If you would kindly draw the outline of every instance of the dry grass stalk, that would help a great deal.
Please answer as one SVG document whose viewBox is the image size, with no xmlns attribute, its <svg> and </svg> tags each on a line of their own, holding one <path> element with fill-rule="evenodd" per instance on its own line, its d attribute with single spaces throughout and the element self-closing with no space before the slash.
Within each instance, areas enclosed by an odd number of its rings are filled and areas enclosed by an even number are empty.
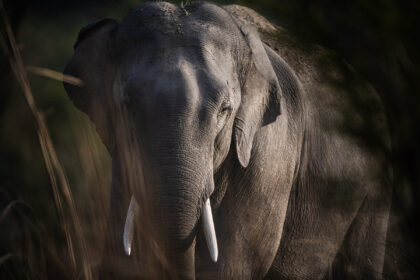
<svg viewBox="0 0 420 280">
<path fill-rule="evenodd" d="M 77 86 L 83 86 L 83 81 L 79 78 L 68 75 L 63 74 L 59 72 L 49 69 L 41 67 L 33 66 L 26 66 L 26 70 L 31 73 L 50 78 L 59 81 L 68 83 Z"/>
<path fill-rule="evenodd" d="M 64 208 L 61 199 L 59 185 L 61 186 L 61 193 L 64 197 L 67 204 L 76 235 L 76 239 L 79 251 L 77 257 L 81 262 L 83 274 L 85 279 L 92 279 L 92 273 L 85 240 L 83 236 L 79 219 L 76 211 L 75 206 L 69 185 L 63 169 L 58 159 L 50 136 L 45 122 L 35 103 L 30 85 L 24 65 L 18 47 L 2 2 L 0 0 L 0 8 L 2 20 L 6 31 L 6 42 L 8 42 L 11 53 L 8 53 L 9 61 L 10 65 L 23 92 L 37 127 L 37 131 L 45 162 L 50 179 L 54 195 L 55 202 L 59 213 L 68 248 L 69 254 L 74 268 L 77 268 L 76 257 L 69 225 L 66 221 Z M 42 72 L 50 74 L 54 72 L 52 72 Z"/>
</svg>

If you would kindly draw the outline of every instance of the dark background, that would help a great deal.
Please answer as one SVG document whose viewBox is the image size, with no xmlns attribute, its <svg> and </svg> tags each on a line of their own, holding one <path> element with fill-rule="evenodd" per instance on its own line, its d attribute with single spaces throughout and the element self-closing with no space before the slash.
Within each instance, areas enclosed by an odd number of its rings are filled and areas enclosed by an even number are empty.
<svg viewBox="0 0 420 280">
<path fill-rule="evenodd" d="M 383 100 L 392 140 L 392 152 L 390 156 L 394 172 L 392 215 L 388 237 L 387 256 L 384 270 L 386 279 L 415 279 L 419 278 L 419 233 L 420 178 L 419 143 L 420 99 L 418 70 L 420 39 L 420 5 L 413 1 L 387 0 L 320 1 L 298 0 L 264 0 L 260 1 L 214 1 L 221 4 L 232 3 L 240 4 L 253 8 L 273 22 L 284 27 L 304 41 L 316 43 L 334 51 L 348 63 L 375 88 Z M 7 54 L 3 50 L 0 54 L 0 275 L 7 279 L 73 277 L 66 252 L 66 245 L 41 151 L 34 122 L 22 93 L 10 68 Z M 89 257 L 93 267 L 100 262 L 102 233 L 105 228 L 110 175 L 110 165 L 109 158 L 92 125 L 84 114 L 77 111 L 68 99 L 61 82 L 34 75 L 28 75 L 37 105 L 44 115 L 59 158 L 67 174 L 84 232 L 92 253 Z M 78 32 L 85 25 L 100 18 L 111 17 L 120 20 L 133 8 L 139 5 L 144 1 L 125 0 L 121 1 L 95 1 L 69 0 L 63 1 L 41 0 L 32 2 L 6 0 L 4 4 L 26 65 L 40 66 L 62 72 L 73 51 L 72 47 Z M 6 45 L 4 39 L 4 25 L 1 23 L 2 45 Z M 170 1 L 178 4 L 182 1 Z"/>
</svg>

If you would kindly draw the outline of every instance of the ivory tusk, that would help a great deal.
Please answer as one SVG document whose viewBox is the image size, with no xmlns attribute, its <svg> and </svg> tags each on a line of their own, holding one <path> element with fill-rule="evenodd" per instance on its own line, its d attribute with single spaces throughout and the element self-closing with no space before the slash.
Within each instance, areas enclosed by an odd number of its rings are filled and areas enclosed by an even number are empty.
<svg viewBox="0 0 420 280">
<path fill-rule="evenodd" d="M 127 213 L 127 215 L 124 228 L 123 237 L 123 243 L 125 252 L 127 255 L 131 255 L 132 245 L 133 244 L 134 230 L 135 229 L 134 220 L 136 213 L 138 210 L 138 205 L 134 197 L 132 195 L 131 199 Z"/>
<path fill-rule="evenodd" d="M 209 198 L 205 203 L 203 213 L 202 212 L 202 217 L 203 229 L 206 241 L 210 254 L 211 258 L 213 262 L 217 262 L 218 256 L 218 249 L 216 236 L 215 231 L 214 224 L 211 207 Z"/>
</svg>

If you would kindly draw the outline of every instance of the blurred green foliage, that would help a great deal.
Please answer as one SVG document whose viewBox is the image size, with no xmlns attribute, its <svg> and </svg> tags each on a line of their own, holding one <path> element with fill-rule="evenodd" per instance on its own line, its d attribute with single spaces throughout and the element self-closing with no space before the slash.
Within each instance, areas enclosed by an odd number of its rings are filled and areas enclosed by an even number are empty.
<svg viewBox="0 0 420 280">
<path fill-rule="evenodd" d="M 303 40 L 320 44 L 334 51 L 356 69 L 379 93 L 384 103 L 392 136 L 392 156 L 395 182 L 393 204 L 394 228 L 390 229 L 390 236 L 396 240 L 390 243 L 389 257 L 386 269 L 389 278 L 414 279 L 418 275 L 419 228 L 418 224 L 420 197 L 419 125 L 420 117 L 419 72 L 418 67 L 420 43 L 419 21 L 420 7 L 415 1 L 382 0 L 322 1 L 297 0 L 223 1 L 214 1 L 220 4 L 235 3 L 251 7 L 275 23 L 284 27 Z M 39 244 L 55 244 L 49 250 L 31 254 L 45 254 L 57 257 L 56 262 L 43 272 L 50 276 L 65 271 L 66 260 L 58 257 L 64 255 L 64 243 L 55 207 L 34 124 L 23 96 L 10 70 L 6 53 L 0 53 L 0 212 L 12 201 L 19 198 L 31 207 L 16 206 L 10 217 L 0 221 L 0 258 L 8 253 L 24 250 L 11 241 L 16 239 L 15 232 L 28 232 L 28 236 L 38 236 Z M 133 8 L 145 1 L 130 0 L 84 1 L 79 0 L 67 1 L 40 0 L 35 2 L 21 1 L 4 1 L 23 54 L 24 63 L 62 71 L 73 52 L 72 46 L 80 29 L 87 24 L 100 18 L 111 17 L 120 20 Z M 110 162 L 109 157 L 88 118 L 71 104 L 60 82 L 42 77 L 29 75 L 37 105 L 44 114 L 60 159 L 65 168 L 87 235 L 91 226 L 103 226 L 91 222 L 95 216 L 92 211 L 106 211 L 105 205 L 92 210 L 89 200 L 96 196 L 89 184 L 93 184 L 82 162 L 85 150 L 94 146 L 99 148 L 95 156 L 104 171 L 103 194 L 109 190 Z M 18 219 L 26 220 L 35 225 L 28 227 Z M 52 258 L 44 258 L 44 268 Z M 394 254 L 395 245 L 403 248 Z M 0 272 L 4 272 L 5 261 L 0 266 Z M 101 247 L 98 240 L 93 246 Z M 174 1 L 180 6 L 182 1 Z"/>
</svg>

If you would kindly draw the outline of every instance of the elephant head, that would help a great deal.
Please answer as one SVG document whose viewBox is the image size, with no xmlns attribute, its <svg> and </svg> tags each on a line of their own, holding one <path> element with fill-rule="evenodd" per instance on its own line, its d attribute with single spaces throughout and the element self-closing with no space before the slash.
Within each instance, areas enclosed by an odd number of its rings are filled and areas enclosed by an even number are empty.
<svg viewBox="0 0 420 280">
<path fill-rule="evenodd" d="M 126 226 L 126 248 L 129 252 L 131 237 L 131 218 L 136 223 L 143 223 L 133 214 L 136 203 L 141 208 L 138 212 L 147 213 L 153 229 L 158 232 L 157 243 L 162 242 L 165 254 L 169 256 L 176 256 L 177 261 L 168 261 L 182 277 L 194 277 L 194 242 L 196 235 L 203 233 L 196 226 L 203 223 L 212 259 L 217 262 L 217 243 L 213 223 L 209 199 L 215 189 L 213 176 L 233 148 L 241 167 L 246 168 L 252 161 L 253 140 L 260 127 L 273 122 L 280 113 L 281 90 L 276 76 L 263 44 L 254 28 L 240 24 L 224 9 L 212 4 L 195 3 L 183 8 L 164 2 L 145 3 L 130 13 L 120 24 L 110 18 L 90 24 L 81 30 L 75 46 L 75 53 L 65 70 L 66 74 L 81 78 L 85 82 L 81 87 L 65 84 L 66 91 L 75 105 L 89 116 L 111 155 L 129 195 L 134 197 L 130 208 Z M 147 186 L 141 191 L 134 181 L 127 178 L 131 173 L 140 176 Z M 130 159 L 141 159 L 143 169 L 132 165 Z"/>
</svg>

